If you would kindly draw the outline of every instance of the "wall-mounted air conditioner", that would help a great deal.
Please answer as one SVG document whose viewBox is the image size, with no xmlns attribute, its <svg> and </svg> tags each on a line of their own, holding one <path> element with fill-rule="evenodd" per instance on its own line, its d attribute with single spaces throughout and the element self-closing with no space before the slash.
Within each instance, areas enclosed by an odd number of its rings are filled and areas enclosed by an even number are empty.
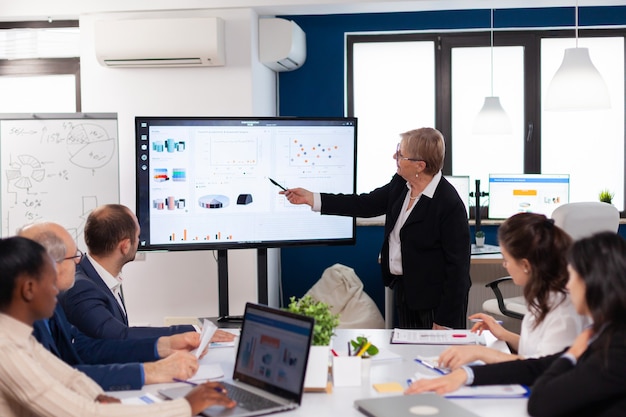
<svg viewBox="0 0 626 417">
<path fill-rule="evenodd" d="M 187 66 L 225 66 L 224 25 L 223 20 L 215 17 L 201 18 L 139 19 L 117 20 L 101 20 L 95 22 L 95 47 L 97 58 L 100 64 L 107 67 L 164 67 Z"/>
<path fill-rule="evenodd" d="M 300 68 L 306 60 L 306 35 L 300 27 L 294 22 L 289 20 L 278 18 L 264 18 L 259 20 L 259 56 L 261 63 L 275 71 L 291 71 Z"/>
</svg>

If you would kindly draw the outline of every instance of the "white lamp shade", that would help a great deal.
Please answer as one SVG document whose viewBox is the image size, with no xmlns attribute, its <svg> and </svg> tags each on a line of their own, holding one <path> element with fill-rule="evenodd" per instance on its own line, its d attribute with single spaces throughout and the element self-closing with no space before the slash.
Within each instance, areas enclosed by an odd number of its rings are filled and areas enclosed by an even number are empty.
<svg viewBox="0 0 626 417">
<path fill-rule="evenodd" d="M 473 130 L 473 134 L 510 134 L 512 129 L 510 120 L 507 114 L 501 105 L 499 97 L 485 97 L 484 104 L 474 121 Z"/>
<path fill-rule="evenodd" d="M 611 107 L 608 88 L 603 78 L 590 59 L 588 48 L 570 48 L 565 50 L 563 62 L 555 74 L 548 88 L 544 106 L 545 110 L 561 111 L 607 109 Z"/>
</svg>

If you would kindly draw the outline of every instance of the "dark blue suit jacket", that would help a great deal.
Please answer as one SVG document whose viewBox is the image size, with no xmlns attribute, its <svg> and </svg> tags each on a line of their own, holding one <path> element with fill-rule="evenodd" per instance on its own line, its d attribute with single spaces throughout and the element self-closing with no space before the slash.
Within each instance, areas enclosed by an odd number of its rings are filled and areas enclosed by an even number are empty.
<svg viewBox="0 0 626 417">
<path fill-rule="evenodd" d="M 195 331 L 194 326 L 186 325 L 163 327 L 129 327 L 127 318 L 115 297 L 94 268 L 88 258 L 84 257 L 76 269 L 76 282 L 72 288 L 59 295 L 59 300 L 69 321 L 86 335 L 95 338 L 118 339 L 139 339 L 164 336 L 186 332 Z"/>
<path fill-rule="evenodd" d="M 142 365 L 136 362 L 153 361 L 157 359 L 155 349 L 156 338 L 132 341 L 97 339 L 92 339 L 82 334 L 68 322 L 61 306 L 57 304 L 54 314 L 49 320 L 49 330 L 44 320 L 35 321 L 33 334 L 44 347 L 68 364 L 85 373 L 107 391 L 140 389 L 143 385 L 143 374 Z M 117 361 L 124 364 L 115 364 Z"/>
</svg>

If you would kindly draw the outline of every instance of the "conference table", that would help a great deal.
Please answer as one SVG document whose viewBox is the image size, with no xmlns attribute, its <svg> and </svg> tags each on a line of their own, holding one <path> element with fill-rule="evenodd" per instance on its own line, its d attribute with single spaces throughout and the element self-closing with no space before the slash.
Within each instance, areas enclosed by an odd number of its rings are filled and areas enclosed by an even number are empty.
<svg viewBox="0 0 626 417">
<path fill-rule="evenodd" d="M 448 346 L 438 345 L 390 344 L 391 330 L 387 329 L 337 329 L 331 345 L 340 353 L 346 352 L 348 341 L 359 336 L 365 336 L 381 350 L 381 357 L 394 356 L 394 358 L 385 360 L 381 359 L 371 361 L 369 378 L 363 378 L 360 386 L 340 387 L 333 387 L 331 392 L 305 392 L 300 409 L 279 414 L 294 417 L 317 417 L 322 416 L 361 417 L 364 415 L 354 407 L 354 401 L 361 398 L 380 397 L 392 395 L 403 395 L 399 392 L 379 393 L 374 389 L 373 384 L 397 382 L 407 388 L 407 379 L 415 376 L 421 366 L 413 360 L 416 356 L 431 357 L 436 356 Z M 460 398 L 450 400 L 482 417 L 500 417 L 505 414 L 509 417 L 527 417 L 527 398 Z M 220 364 L 226 378 L 232 376 L 236 348 L 230 347 L 212 348 L 201 361 L 202 364 Z M 142 391 L 119 391 L 109 393 L 120 398 L 137 397 L 144 393 L 156 393 L 160 389 L 177 386 L 181 383 L 146 385 Z M 506 344 L 500 341 L 490 341 L 487 345 L 502 350 L 507 350 Z"/>
</svg>

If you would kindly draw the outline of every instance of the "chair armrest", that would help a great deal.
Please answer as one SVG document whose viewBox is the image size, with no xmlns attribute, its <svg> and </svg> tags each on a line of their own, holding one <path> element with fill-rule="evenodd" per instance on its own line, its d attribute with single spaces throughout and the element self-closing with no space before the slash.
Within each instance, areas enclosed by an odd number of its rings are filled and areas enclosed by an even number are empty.
<svg viewBox="0 0 626 417">
<path fill-rule="evenodd" d="M 504 302 L 504 298 L 498 286 L 502 282 L 512 281 L 512 276 L 506 276 L 497 279 L 486 284 L 484 286 L 491 288 L 495 294 L 498 306 L 503 315 L 520 320 L 523 319 L 524 315 L 511 310 L 507 309 Z"/>
</svg>

